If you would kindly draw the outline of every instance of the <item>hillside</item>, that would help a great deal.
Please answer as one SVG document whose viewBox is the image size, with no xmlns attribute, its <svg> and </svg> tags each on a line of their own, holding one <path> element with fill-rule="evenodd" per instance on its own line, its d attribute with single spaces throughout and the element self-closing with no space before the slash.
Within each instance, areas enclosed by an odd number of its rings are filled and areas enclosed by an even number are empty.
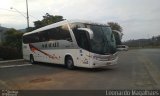
<svg viewBox="0 0 160 96">
<path fill-rule="evenodd" d="M 124 42 L 124 44 L 129 46 L 130 47 L 160 47 L 160 34 L 159 36 L 155 36 L 149 39 L 141 39 L 135 40 L 131 40 Z"/>
</svg>

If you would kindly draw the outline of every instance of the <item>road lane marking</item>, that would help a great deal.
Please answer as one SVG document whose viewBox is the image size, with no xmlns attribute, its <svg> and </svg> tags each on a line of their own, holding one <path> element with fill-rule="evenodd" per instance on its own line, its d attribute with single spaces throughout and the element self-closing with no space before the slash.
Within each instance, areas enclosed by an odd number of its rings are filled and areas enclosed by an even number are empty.
<svg viewBox="0 0 160 96">
<path fill-rule="evenodd" d="M 9 68 L 16 67 L 29 66 L 33 64 L 24 64 L 22 65 L 12 65 L 4 66 L 0 66 L 0 69 L 5 68 Z"/>
</svg>

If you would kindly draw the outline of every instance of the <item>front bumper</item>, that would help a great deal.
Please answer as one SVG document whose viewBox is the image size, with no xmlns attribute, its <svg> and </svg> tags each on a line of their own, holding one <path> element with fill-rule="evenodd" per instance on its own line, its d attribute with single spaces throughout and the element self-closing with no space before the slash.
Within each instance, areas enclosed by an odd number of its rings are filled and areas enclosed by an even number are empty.
<svg viewBox="0 0 160 96">
<path fill-rule="evenodd" d="M 109 66 L 113 66 L 117 65 L 118 58 L 117 56 L 114 60 L 108 61 L 104 61 L 94 60 L 92 65 L 91 66 L 92 68 L 96 68 Z"/>
</svg>

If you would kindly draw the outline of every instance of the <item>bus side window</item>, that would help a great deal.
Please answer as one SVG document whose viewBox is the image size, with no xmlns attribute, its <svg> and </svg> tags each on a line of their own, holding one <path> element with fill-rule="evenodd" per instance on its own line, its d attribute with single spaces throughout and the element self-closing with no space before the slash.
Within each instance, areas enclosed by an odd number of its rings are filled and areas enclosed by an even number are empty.
<svg viewBox="0 0 160 96">
<path fill-rule="evenodd" d="M 72 38 L 71 37 L 70 32 L 67 25 L 64 25 L 56 28 L 57 32 L 56 30 L 56 36 L 55 36 L 57 40 L 66 40 L 70 42 L 72 42 Z"/>
<path fill-rule="evenodd" d="M 72 42 L 72 39 L 67 25 L 63 25 L 63 26 L 58 27 L 47 30 L 48 35 L 48 39 L 49 41 L 58 40 L 66 40 Z"/>
<path fill-rule="evenodd" d="M 39 32 L 38 37 L 39 35 L 39 42 L 43 42 L 48 41 L 48 35 L 47 31 L 49 30 L 47 30 Z"/>
<path fill-rule="evenodd" d="M 85 50 L 89 50 L 89 42 L 87 38 L 88 38 L 87 33 L 87 32 L 81 30 L 77 30 L 76 28 L 74 29 L 73 30 L 74 34 L 78 45 L 79 47 L 85 49 Z"/>
<path fill-rule="evenodd" d="M 35 43 L 39 42 L 39 38 L 38 33 L 34 33 L 36 34 L 32 34 L 34 35 L 33 38 L 34 38 L 33 42 Z"/>
<path fill-rule="evenodd" d="M 39 40 L 38 33 L 33 33 L 35 34 L 30 34 L 23 37 L 23 41 L 25 44 L 28 43 L 35 43 L 39 42 Z"/>
<path fill-rule="evenodd" d="M 48 31 L 48 37 L 49 41 L 51 41 L 56 40 L 55 36 L 56 38 L 56 30 L 57 32 L 56 28 L 54 28 L 49 30 Z"/>
</svg>

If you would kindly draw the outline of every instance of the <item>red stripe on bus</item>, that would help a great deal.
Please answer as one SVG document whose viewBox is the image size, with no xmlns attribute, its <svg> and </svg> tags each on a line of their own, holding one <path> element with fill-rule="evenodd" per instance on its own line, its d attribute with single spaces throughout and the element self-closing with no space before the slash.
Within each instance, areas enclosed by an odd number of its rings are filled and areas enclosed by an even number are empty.
<svg viewBox="0 0 160 96">
<path fill-rule="evenodd" d="M 31 44 L 29 44 L 29 46 L 31 50 L 31 51 L 35 53 L 35 51 L 38 51 L 42 53 L 50 58 L 54 59 L 58 59 L 58 56 L 57 58 L 55 54 L 53 54 L 53 56 L 45 52 L 44 52 L 41 50 L 37 48 Z"/>
</svg>

